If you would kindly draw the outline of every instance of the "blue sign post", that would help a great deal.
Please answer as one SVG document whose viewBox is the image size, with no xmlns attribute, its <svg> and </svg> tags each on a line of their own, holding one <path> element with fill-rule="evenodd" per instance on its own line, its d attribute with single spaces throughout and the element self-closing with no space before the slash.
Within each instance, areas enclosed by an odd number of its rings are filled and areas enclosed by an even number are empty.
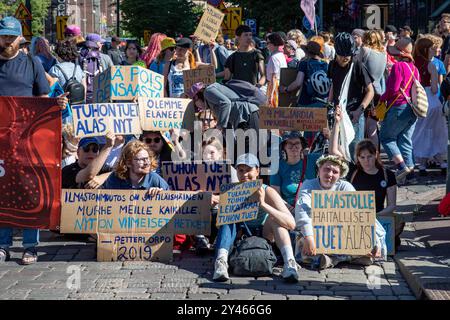
<svg viewBox="0 0 450 320">
<path fill-rule="evenodd" d="M 246 25 L 250 27 L 254 36 L 257 36 L 257 23 L 256 19 L 246 19 L 245 22 Z"/>
</svg>

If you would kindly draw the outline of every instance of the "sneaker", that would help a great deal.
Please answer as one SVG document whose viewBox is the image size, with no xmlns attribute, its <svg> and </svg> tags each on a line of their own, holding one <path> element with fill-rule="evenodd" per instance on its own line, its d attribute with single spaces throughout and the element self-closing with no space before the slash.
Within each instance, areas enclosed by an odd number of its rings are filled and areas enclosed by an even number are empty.
<svg viewBox="0 0 450 320">
<path fill-rule="evenodd" d="M 287 264 L 284 265 L 281 275 L 285 282 L 294 283 L 298 282 L 298 271 L 297 264 L 294 259 L 290 259 Z"/>
<path fill-rule="evenodd" d="M 410 169 L 406 167 L 403 169 L 398 169 L 395 174 L 396 178 L 398 184 L 403 184 L 405 181 L 406 176 L 410 173 Z"/>
<path fill-rule="evenodd" d="M 322 254 L 321 254 L 319 258 L 319 269 L 322 270 L 335 267 L 334 266 L 334 263 L 333 265 L 332 260 L 328 255 Z"/>
<path fill-rule="evenodd" d="M 218 258 L 215 262 L 215 268 L 213 278 L 214 281 L 220 282 L 224 282 L 229 280 L 228 267 L 228 263 L 222 258 Z"/>
</svg>

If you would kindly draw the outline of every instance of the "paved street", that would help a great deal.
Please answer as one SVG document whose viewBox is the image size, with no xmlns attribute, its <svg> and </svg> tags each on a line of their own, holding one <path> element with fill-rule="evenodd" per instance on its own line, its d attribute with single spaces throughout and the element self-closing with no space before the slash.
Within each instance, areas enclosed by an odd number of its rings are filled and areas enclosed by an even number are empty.
<svg viewBox="0 0 450 320">
<path fill-rule="evenodd" d="M 232 277 L 228 283 L 216 283 L 212 281 L 213 256 L 199 257 L 190 251 L 176 256 L 171 264 L 140 262 L 99 263 L 95 261 L 96 253 L 95 244 L 71 241 L 49 232 L 42 232 L 38 264 L 26 267 L 19 265 L 21 250 L 17 249 L 20 243 L 15 241 L 12 253 L 12 261 L 0 266 L 0 299 L 189 299 L 256 300 L 275 299 L 286 300 L 412 300 L 416 299 L 414 291 L 400 272 L 398 263 L 391 259 L 381 264 L 367 268 L 347 265 L 320 272 L 302 268 L 300 272 L 300 283 L 293 285 L 284 283 L 278 275 L 281 270 L 277 269 L 275 277 L 251 278 Z M 444 179 L 436 172 L 429 177 L 421 178 L 410 185 L 400 188 L 398 197 L 399 211 L 408 222 L 405 235 L 412 229 L 414 216 L 420 215 L 422 206 L 442 196 L 445 188 Z M 408 253 L 408 243 L 403 239 L 402 246 L 396 258 Z M 77 287 L 76 274 L 80 275 L 79 287 Z"/>
</svg>

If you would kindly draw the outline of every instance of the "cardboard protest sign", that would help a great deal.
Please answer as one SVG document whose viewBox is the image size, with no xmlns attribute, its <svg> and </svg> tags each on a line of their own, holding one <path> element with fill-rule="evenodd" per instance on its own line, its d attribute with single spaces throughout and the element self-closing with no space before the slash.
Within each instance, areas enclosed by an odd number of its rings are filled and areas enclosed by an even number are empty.
<svg viewBox="0 0 450 320">
<path fill-rule="evenodd" d="M 216 78 L 215 69 L 212 65 L 201 67 L 195 69 L 189 70 L 183 70 L 183 77 L 185 92 L 188 92 L 191 87 L 196 83 L 201 82 L 206 85 L 212 84 L 216 82 Z"/>
<path fill-rule="evenodd" d="M 259 109 L 260 120 L 260 129 L 276 129 L 290 131 L 298 130 L 299 131 L 320 131 L 328 126 L 327 121 L 327 108 L 279 108 L 265 107 L 261 106 Z"/>
<path fill-rule="evenodd" d="M 76 105 L 72 106 L 73 118 L 73 124 L 75 137 L 81 137 L 104 136 L 109 131 L 119 135 L 141 134 L 142 132 L 139 116 L 139 111 L 138 104 L 130 103 L 103 103 L 101 104 L 94 104 Z"/>
<path fill-rule="evenodd" d="M 354 192 L 320 191 L 312 191 L 312 210 L 311 215 L 317 254 L 334 254 L 365 255 L 369 254 L 375 246 L 375 219 L 376 215 L 375 202 L 375 195 L 374 191 Z"/>
<path fill-rule="evenodd" d="M 207 4 L 206 8 L 194 34 L 194 35 L 204 42 L 208 44 L 211 40 L 215 40 L 221 27 L 221 25 L 225 15 L 219 10 Z"/>
<path fill-rule="evenodd" d="M 393 216 L 377 216 L 377 219 L 386 231 L 386 237 L 385 237 L 387 249 L 387 254 L 392 256 L 395 255 L 395 233 L 396 229 L 395 228 L 395 217 Z"/>
<path fill-rule="evenodd" d="M 182 129 L 186 111 L 192 100 L 188 99 L 170 98 L 138 98 L 139 105 L 141 126 L 144 131 L 167 131 L 171 129 Z"/>
<path fill-rule="evenodd" d="M 219 193 L 221 184 L 222 185 L 231 183 L 231 172 L 230 163 L 222 162 L 162 162 L 162 175 L 169 185 L 171 190 L 190 191 L 198 191 L 200 190 L 208 192 Z"/>
<path fill-rule="evenodd" d="M 219 210 L 216 223 L 217 226 L 228 224 L 232 224 L 256 219 L 259 211 L 259 199 L 256 194 L 262 185 L 262 180 L 255 180 L 242 183 L 236 183 L 221 186 L 221 190 L 219 206 Z"/>
<path fill-rule="evenodd" d="M 98 234 L 97 247 L 97 262 L 123 261 L 149 261 L 170 262 L 172 259 L 173 239 L 173 235 L 169 233 L 157 232 L 159 233 L 141 233 L 129 235 L 127 234 L 116 234 L 102 233 Z"/>
<path fill-rule="evenodd" d="M 301 91 L 302 90 L 296 90 L 298 91 L 288 93 L 280 92 L 279 95 L 279 107 L 296 107 Z M 281 68 L 280 77 L 280 86 L 288 87 L 292 83 L 295 81 L 298 73 L 298 69 L 288 68 Z"/>
<path fill-rule="evenodd" d="M 57 103 L 56 99 L 31 97 L 0 97 L 0 227 L 40 229 L 47 229 L 56 230 L 59 225 L 61 186 L 61 110 Z"/>
<path fill-rule="evenodd" d="M 211 193 L 205 193 L 164 191 L 154 197 L 149 196 L 145 190 L 85 190 L 63 189 L 62 197 L 61 232 L 66 233 L 88 234 L 97 233 L 131 234 L 138 233 L 157 233 L 163 229 L 176 234 L 197 234 L 210 235 L 211 209 Z"/>
<path fill-rule="evenodd" d="M 152 71 L 138 66 L 135 65 L 131 66 L 114 66 L 99 74 L 94 79 L 94 102 L 100 103 L 105 102 L 110 102 L 114 100 L 132 100 L 137 97 L 148 97 L 146 98 L 160 97 L 164 97 L 164 76 Z"/>
</svg>

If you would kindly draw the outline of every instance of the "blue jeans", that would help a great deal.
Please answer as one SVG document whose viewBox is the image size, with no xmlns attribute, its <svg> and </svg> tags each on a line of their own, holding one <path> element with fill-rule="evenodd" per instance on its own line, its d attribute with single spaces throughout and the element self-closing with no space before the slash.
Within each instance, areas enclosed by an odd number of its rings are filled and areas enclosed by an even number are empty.
<svg viewBox="0 0 450 320">
<path fill-rule="evenodd" d="M 365 120 L 364 113 L 362 113 L 358 121 L 352 125 L 355 132 L 355 137 L 352 141 L 349 146 L 349 150 L 352 160 L 356 163 L 355 155 L 356 145 L 361 141 L 364 139 L 365 125 Z"/>
<path fill-rule="evenodd" d="M 220 226 L 219 229 L 216 240 L 216 258 L 219 249 L 225 249 L 230 252 L 236 239 L 238 231 L 242 229 L 248 235 L 249 235 L 243 223 L 239 223 L 237 224 L 229 224 Z M 249 229 L 253 236 L 257 236 L 262 237 L 262 233 L 263 225 L 259 228 L 253 228 Z"/>
<path fill-rule="evenodd" d="M 416 124 L 417 118 L 412 109 L 408 104 L 406 104 L 399 106 L 394 106 L 388 111 L 384 120 L 381 125 L 380 134 L 380 140 L 383 147 L 390 159 L 401 154 L 407 167 L 414 167 L 412 137 Z"/>
<path fill-rule="evenodd" d="M 24 248 L 31 248 L 37 246 L 39 242 L 39 230 L 37 229 L 23 229 L 23 241 L 22 243 Z M 13 232 L 13 228 L 0 228 L 0 248 L 7 250 L 9 250 L 9 247 L 12 246 Z"/>
</svg>

